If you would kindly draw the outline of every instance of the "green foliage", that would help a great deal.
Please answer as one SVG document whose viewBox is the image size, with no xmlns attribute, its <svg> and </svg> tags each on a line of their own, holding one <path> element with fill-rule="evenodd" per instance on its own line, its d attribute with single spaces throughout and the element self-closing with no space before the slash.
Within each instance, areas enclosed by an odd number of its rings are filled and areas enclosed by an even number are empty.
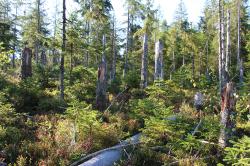
<svg viewBox="0 0 250 166">
<path fill-rule="evenodd" d="M 91 148 L 95 149 L 99 149 L 100 147 L 107 146 L 111 145 L 116 143 L 119 138 L 123 136 L 122 127 L 121 129 L 122 125 L 120 122 L 105 125 L 101 123 L 101 116 L 100 112 L 91 109 L 91 106 L 86 104 L 86 103 L 76 101 L 71 103 L 66 112 L 66 116 L 71 120 L 73 124 L 76 128 L 77 133 L 76 138 L 80 140 L 85 139 L 91 139 L 92 143 L 92 147 Z"/>
<path fill-rule="evenodd" d="M 1 41 L 0 44 L 0 69 L 1 69 L 10 63 L 10 60 L 9 55 L 13 54 L 13 51 L 5 51 L 3 47 Z"/>
<path fill-rule="evenodd" d="M 129 71 L 126 75 L 123 81 L 125 82 L 123 84 L 128 87 L 133 88 L 139 88 L 140 82 L 140 78 L 136 71 Z"/>
<path fill-rule="evenodd" d="M 71 75 L 72 83 L 74 83 L 70 86 L 67 86 L 65 93 L 67 98 L 65 99 L 68 100 L 69 102 L 75 100 L 84 101 L 92 104 L 95 99 L 96 83 L 96 75 L 94 69 L 88 69 L 80 66 L 74 68 Z"/>
<path fill-rule="evenodd" d="M 108 88 L 108 90 L 110 93 L 117 94 L 120 92 L 121 92 L 121 87 L 120 87 L 122 83 L 122 79 L 120 77 L 116 76 L 116 78 L 112 81 L 111 82 Z"/>
<path fill-rule="evenodd" d="M 236 142 L 232 141 L 231 142 L 233 145 L 233 147 L 227 147 L 225 150 L 226 154 L 224 160 L 227 163 L 231 165 L 237 165 L 246 166 L 250 164 L 250 138 L 246 136 L 244 136 L 244 137 L 240 139 Z"/>
</svg>

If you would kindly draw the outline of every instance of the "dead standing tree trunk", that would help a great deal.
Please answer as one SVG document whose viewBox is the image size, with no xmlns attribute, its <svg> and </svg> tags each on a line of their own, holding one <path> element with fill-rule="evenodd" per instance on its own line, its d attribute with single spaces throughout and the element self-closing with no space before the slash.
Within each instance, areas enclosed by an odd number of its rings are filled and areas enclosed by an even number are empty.
<svg viewBox="0 0 250 166">
<path fill-rule="evenodd" d="M 147 64 L 148 48 L 148 35 L 146 32 L 143 37 L 143 49 L 142 60 L 141 75 L 141 88 L 143 89 L 147 87 L 147 82 L 148 84 L 147 80 L 148 76 L 147 78 L 148 72 Z"/>
<path fill-rule="evenodd" d="M 100 64 L 99 63 L 98 72 L 98 78 L 96 94 L 96 106 L 99 111 L 104 111 L 106 109 L 107 103 L 106 93 L 107 85 L 107 67 L 105 53 L 106 42 L 106 38 L 104 34 L 103 36 L 103 49 L 102 60 Z"/>
<path fill-rule="evenodd" d="M 193 51 L 192 53 L 192 77 L 194 80 L 195 76 L 195 59 Z"/>
<path fill-rule="evenodd" d="M 46 66 L 47 62 L 47 56 L 45 50 L 43 49 L 41 53 L 41 64 L 44 66 Z"/>
<path fill-rule="evenodd" d="M 116 55 L 117 54 L 116 47 L 116 32 L 115 27 L 116 29 L 115 24 L 115 20 L 113 17 L 113 25 L 112 40 L 111 38 L 112 44 L 111 55 L 113 55 L 112 58 L 112 63 L 110 75 L 110 79 L 111 81 L 115 80 L 116 74 L 116 58 L 117 60 Z"/>
<path fill-rule="evenodd" d="M 128 58 L 130 47 L 130 12 L 128 8 L 127 21 L 127 30 L 126 45 L 125 59 L 124 66 L 123 77 L 125 77 L 127 73 L 128 69 Z"/>
<path fill-rule="evenodd" d="M 25 47 L 22 53 L 21 70 L 21 79 L 23 80 L 27 78 L 32 76 L 32 50 L 26 47 Z"/>
<path fill-rule="evenodd" d="M 239 73 L 239 80 L 241 86 L 243 84 L 244 70 L 243 63 L 243 59 L 241 57 L 241 2 L 242 1 L 238 0 L 238 4 L 237 19 L 237 25 L 238 23 L 237 30 L 237 69 Z"/>
<path fill-rule="evenodd" d="M 163 80 L 163 54 L 162 50 L 163 50 L 162 44 L 160 40 L 158 40 L 155 44 L 155 80 Z"/>
<path fill-rule="evenodd" d="M 233 113 L 235 109 L 236 101 L 233 94 L 234 94 L 235 90 L 234 86 L 232 82 L 228 82 L 222 90 L 221 97 L 221 127 L 219 139 L 219 145 L 223 148 L 227 146 L 228 142 L 228 141 L 232 135 L 232 130 L 234 127 L 235 126 L 233 118 Z"/>
<path fill-rule="evenodd" d="M 62 17 L 63 21 L 62 32 L 62 51 L 61 55 L 60 70 L 60 97 L 63 101 L 64 99 L 64 69 L 65 71 L 64 66 L 64 60 L 66 45 L 66 0 L 63 0 L 63 13 Z"/>
<path fill-rule="evenodd" d="M 41 1 L 39 0 L 36 1 L 37 5 L 37 14 L 36 12 L 37 16 L 36 15 L 37 19 L 37 33 L 40 34 L 41 32 L 41 11 L 40 6 L 41 8 Z M 35 58 L 37 65 L 39 62 L 39 58 L 40 42 L 38 38 L 37 38 L 35 42 Z"/>
<path fill-rule="evenodd" d="M 231 19 L 230 16 L 230 10 L 227 10 L 227 40 L 226 55 L 226 63 L 225 68 L 226 72 L 230 73 L 229 72 L 229 68 L 231 56 L 231 47 L 230 32 L 231 30 L 230 25 L 231 21 L 229 20 Z"/>
</svg>

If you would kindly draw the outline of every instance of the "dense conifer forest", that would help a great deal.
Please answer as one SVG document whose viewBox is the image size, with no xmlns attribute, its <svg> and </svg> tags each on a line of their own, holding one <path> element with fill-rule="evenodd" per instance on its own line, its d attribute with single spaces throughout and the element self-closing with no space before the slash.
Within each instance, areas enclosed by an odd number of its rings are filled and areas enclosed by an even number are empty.
<svg viewBox="0 0 250 166">
<path fill-rule="evenodd" d="M 62 166 L 66 165 L 99 166 L 194 166 L 221 166 L 225 165 L 250 166 L 250 13 L 248 0 L 207 0 L 197 23 L 193 23 L 189 20 L 184 0 L 180 0 L 174 16 L 173 22 L 169 23 L 165 20 L 160 11 L 164 10 L 164 6 L 156 7 L 154 0 L 124 0 L 124 13 L 126 20 L 122 23 L 118 21 L 111 0 L 52 0 L 55 5 L 52 19 L 47 18 L 49 13 L 45 0 L 0 0 L 0 166 Z M 68 1 L 76 6 L 75 10 L 69 11 L 70 7 Z"/>
</svg>

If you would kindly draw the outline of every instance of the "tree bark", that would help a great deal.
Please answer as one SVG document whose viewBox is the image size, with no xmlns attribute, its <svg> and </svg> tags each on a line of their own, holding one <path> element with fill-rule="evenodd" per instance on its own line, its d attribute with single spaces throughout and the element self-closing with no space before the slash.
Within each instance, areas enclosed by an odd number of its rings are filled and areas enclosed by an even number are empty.
<svg viewBox="0 0 250 166">
<path fill-rule="evenodd" d="M 37 5 L 37 34 L 39 35 L 41 32 L 41 18 L 40 11 L 41 13 L 40 9 L 41 1 L 39 0 L 36 1 Z M 39 39 L 36 39 L 35 44 L 35 58 L 37 65 L 39 62 L 39 52 L 40 46 L 39 46 L 40 44 Z"/>
<path fill-rule="evenodd" d="M 15 52 L 12 54 L 12 68 L 15 68 L 16 64 L 15 66 L 15 56 L 17 41 L 17 23 L 15 23 L 14 36 L 15 34 L 14 44 L 14 48 L 13 48 Z M 18 4 L 16 4 L 15 7 L 15 20 L 17 20 L 17 14 Z"/>
<path fill-rule="evenodd" d="M 71 86 L 73 82 L 72 81 L 72 73 L 74 65 L 73 64 L 73 52 L 74 46 L 72 42 L 70 45 L 70 82 Z"/>
<path fill-rule="evenodd" d="M 60 97 L 63 101 L 64 99 L 64 59 L 66 44 L 66 0 L 63 0 L 63 14 L 62 18 L 63 20 L 62 35 L 62 51 L 61 55 L 60 70 Z"/>
<path fill-rule="evenodd" d="M 199 55 L 199 77 L 201 77 L 202 71 L 202 52 L 200 52 Z"/>
<path fill-rule="evenodd" d="M 172 80 L 172 74 L 175 70 L 175 52 L 173 50 L 172 57 L 172 68 L 170 72 L 170 80 Z"/>
<path fill-rule="evenodd" d="M 41 55 L 41 64 L 44 66 L 46 66 L 47 62 L 47 58 L 45 50 L 42 50 Z"/>
<path fill-rule="evenodd" d="M 106 88 L 107 90 L 107 67 L 105 54 L 106 42 L 106 37 L 107 36 L 103 35 L 103 51 L 101 63 L 99 64 L 98 71 L 98 78 L 96 94 L 96 106 L 99 111 L 104 111 L 106 109 L 107 105 Z"/>
<path fill-rule="evenodd" d="M 228 81 L 228 75 L 225 69 L 226 64 L 225 51 L 225 37 L 224 20 L 224 9 L 223 4 L 224 6 L 224 0 L 219 0 L 219 82 L 220 86 L 219 87 L 221 93 L 222 88 L 225 86 Z"/>
<path fill-rule="evenodd" d="M 23 80 L 27 78 L 32 76 L 32 50 L 26 47 L 25 47 L 22 53 L 21 66 L 21 79 Z"/>
<path fill-rule="evenodd" d="M 195 77 L 195 59 L 193 51 L 192 53 L 192 74 L 193 80 Z"/>
<path fill-rule="evenodd" d="M 125 59 L 124 68 L 123 77 L 125 77 L 128 69 L 128 57 L 130 46 L 130 16 L 129 9 L 128 7 L 127 22 L 127 31 L 126 44 L 126 48 Z"/>
<path fill-rule="evenodd" d="M 243 63 L 243 59 L 241 57 L 241 12 L 240 14 L 241 10 L 241 2 L 242 1 L 238 0 L 238 10 L 237 15 L 238 19 L 237 20 L 238 24 L 237 29 L 237 37 L 238 35 L 237 40 L 237 68 L 239 72 L 239 80 L 241 86 L 243 84 L 244 70 Z"/>
<path fill-rule="evenodd" d="M 88 20 L 86 24 L 87 24 L 87 44 L 89 47 L 90 43 L 90 23 Z M 86 51 L 85 63 L 85 67 L 88 67 L 89 65 L 89 50 Z"/>
<path fill-rule="evenodd" d="M 141 75 L 141 88 L 143 89 L 147 87 L 148 79 L 147 81 L 148 77 L 147 78 L 148 74 L 147 62 L 148 50 L 148 35 L 146 32 L 143 37 L 143 49 L 142 60 Z"/>
<path fill-rule="evenodd" d="M 163 80 L 163 48 L 162 44 L 160 40 L 158 40 L 155 44 L 155 80 Z"/>
<path fill-rule="evenodd" d="M 115 20 L 114 18 L 113 26 L 112 41 L 112 56 L 113 54 L 112 61 L 111 78 L 110 76 L 111 80 L 112 82 L 115 78 L 116 74 L 116 52 L 117 54 L 116 49 L 116 35 L 115 24 Z"/>
<path fill-rule="evenodd" d="M 206 50 L 206 77 L 208 81 L 209 79 L 209 43 L 207 39 Z"/>
<path fill-rule="evenodd" d="M 228 83 L 227 83 L 222 90 L 221 97 L 221 123 L 220 121 L 221 126 L 219 140 L 219 145 L 223 148 L 224 148 L 228 145 L 228 141 L 232 135 L 232 130 L 234 127 L 235 126 L 233 118 L 234 118 L 233 113 L 235 109 L 236 102 L 233 93 L 234 95 L 235 90 L 234 86 L 232 82 Z"/>
<path fill-rule="evenodd" d="M 240 57 L 241 41 L 240 28 L 241 24 L 241 20 L 240 16 L 241 18 L 240 10 L 241 6 L 240 4 L 240 0 L 238 0 L 237 19 L 237 67 L 239 71 L 240 63 Z"/>
<path fill-rule="evenodd" d="M 230 29 L 231 24 L 230 26 L 231 22 L 230 19 L 231 19 L 230 17 L 231 13 L 230 15 L 230 11 L 228 8 L 227 13 L 227 40 L 226 55 L 226 60 L 225 71 L 229 73 L 229 67 L 231 55 L 231 43 L 230 34 L 231 28 Z"/>
</svg>

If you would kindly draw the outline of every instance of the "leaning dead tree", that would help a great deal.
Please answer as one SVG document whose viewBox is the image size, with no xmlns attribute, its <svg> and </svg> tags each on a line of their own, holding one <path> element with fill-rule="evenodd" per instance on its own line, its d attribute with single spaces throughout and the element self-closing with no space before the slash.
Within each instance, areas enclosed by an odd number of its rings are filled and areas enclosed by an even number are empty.
<svg viewBox="0 0 250 166">
<path fill-rule="evenodd" d="M 106 42 L 106 38 L 104 34 L 103 37 L 103 50 L 102 59 L 99 65 L 98 70 L 98 79 L 96 93 L 96 106 L 99 111 L 104 111 L 106 109 L 107 103 L 106 95 L 107 83 L 107 67 L 105 53 Z"/>
<path fill-rule="evenodd" d="M 32 76 L 32 50 L 29 48 L 25 47 L 22 53 L 21 66 L 21 78 L 24 79 L 25 79 Z"/>
<path fill-rule="evenodd" d="M 222 90 L 221 97 L 221 121 L 220 123 L 221 127 L 219 139 L 219 145 L 223 148 L 227 146 L 228 145 L 228 141 L 232 135 L 232 130 L 234 127 L 235 126 L 234 121 L 232 117 L 234 117 L 233 114 L 235 110 L 236 100 L 234 97 L 235 88 L 232 82 L 228 82 Z"/>
<path fill-rule="evenodd" d="M 163 80 L 163 48 L 162 44 L 160 40 L 158 40 L 155 44 L 155 80 Z"/>
</svg>

